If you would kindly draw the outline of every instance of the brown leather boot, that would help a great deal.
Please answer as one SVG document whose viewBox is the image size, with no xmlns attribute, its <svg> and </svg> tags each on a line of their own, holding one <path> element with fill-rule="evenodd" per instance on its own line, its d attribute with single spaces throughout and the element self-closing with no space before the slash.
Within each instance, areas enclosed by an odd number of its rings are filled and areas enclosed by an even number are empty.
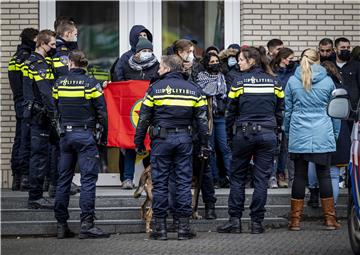
<svg viewBox="0 0 360 255">
<path fill-rule="evenodd" d="M 326 230 L 335 230 L 340 228 L 341 226 L 336 220 L 336 216 L 335 212 L 334 201 L 333 197 L 329 197 L 331 198 L 321 198 L 321 203 L 324 216 L 324 225 L 326 226 Z"/>
<path fill-rule="evenodd" d="M 300 229 L 300 220 L 303 212 L 304 200 L 305 199 L 291 199 L 291 209 L 290 222 L 288 228 L 292 231 L 299 231 Z"/>
</svg>

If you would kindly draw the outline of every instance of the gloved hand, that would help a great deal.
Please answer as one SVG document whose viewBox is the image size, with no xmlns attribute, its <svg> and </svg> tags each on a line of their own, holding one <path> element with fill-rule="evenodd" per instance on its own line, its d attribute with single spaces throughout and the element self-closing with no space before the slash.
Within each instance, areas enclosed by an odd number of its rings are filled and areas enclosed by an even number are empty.
<svg viewBox="0 0 360 255">
<path fill-rule="evenodd" d="M 200 150 L 199 157 L 204 159 L 208 159 L 210 155 L 210 151 L 211 152 L 209 147 L 207 146 L 203 146 L 205 145 L 201 146 Z"/>
<path fill-rule="evenodd" d="M 135 151 L 138 155 L 142 156 L 146 155 L 146 146 L 145 148 L 144 144 L 138 144 L 140 145 L 136 145 L 135 150 Z"/>
</svg>

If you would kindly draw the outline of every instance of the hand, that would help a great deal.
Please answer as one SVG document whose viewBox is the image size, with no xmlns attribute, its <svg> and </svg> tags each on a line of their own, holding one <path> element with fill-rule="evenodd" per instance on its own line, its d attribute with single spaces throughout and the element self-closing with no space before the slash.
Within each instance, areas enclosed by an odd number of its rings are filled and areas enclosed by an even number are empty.
<svg viewBox="0 0 360 255">
<path fill-rule="evenodd" d="M 210 151 L 211 152 L 209 147 L 207 146 L 201 146 L 200 150 L 199 157 L 204 159 L 208 159 L 210 155 Z"/>
<path fill-rule="evenodd" d="M 141 145 L 136 145 L 135 151 L 138 155 L 143 156 L 147 155 L 146 154 L 146 149 L 144 145 L 145 144 L 139 144 Z"/>
<path fill-rule="evenodd" d="M 111 84 L 111 81 L 104 81 L 102 85 L 102 88 L 106 88 L 107 87 L 110 82 Z"/>
</svg>

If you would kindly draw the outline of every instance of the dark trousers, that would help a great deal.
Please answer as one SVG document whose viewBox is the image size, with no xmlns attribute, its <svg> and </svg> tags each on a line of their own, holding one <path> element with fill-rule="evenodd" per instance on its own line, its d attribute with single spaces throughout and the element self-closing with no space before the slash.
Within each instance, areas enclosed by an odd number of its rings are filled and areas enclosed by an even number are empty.
<svg viewBox="0 0 360 255">
<path fill-rule="evenodd" d="M 152 203 L 153 213 L 155 218 L 162 218 L 167 217 L 167 211 L 169 208 L 169 177 L 172 171 L 173 172 L 175 185 L 175 199 L 174 203 L 175 209 L 175 216 L 180 217 L 190 217 L 192 213 L 191 203 L 192 203 L 191 187 L 192 175 L 192 140 L 190 134 L 186 133 L 177 133 L 168 135 L 165 139 L 156 138 L 152 140 L 151 149 L 151 159 L 153 190 L 153 205 Z"/>
<path fill-rule="evenodd" d="M 45 175 L 48 170 L 49 164 L 49 139 L 50 127 L 46 125 L 40 125 L 34 120 L 32 120 L 31 129 L 31 152 L 29 174 L 29 182 L 30 186 L 29 193 L 29 200 L 37 200 L 43 196 L 43 184 Z"/>
<path fill-rule="evenodd" d="M 17 100 L 14 105 L 15 109 L 16 117 L 16 125 L 14 141 L 12 149 L 11 162 L 11 167 L 13 176 L 14 175 L 21 176 L 23 173 L 21 164 L 22 154 L 21 152 L 22 132 L 23 127 L 25 124 L 23 120 L 23 111 L 24 107 L 23 104 L 23 100 Z"/>
<path fill-rule="evenodd" d="M 308 177 L 308 168 L 309 162 L 302 159 L 295 159 L 294 162 L 295 169 L 294 180 L 292 188 L 292 198 L 297 199 L 304 199 L 305 195 L 305 187 L 307 183 Z M 320 198 L 326 198 L 333 197 L 332 182 L 331 183 L 330 169 L 323 165 L 315 164 L 316 172 L 318 178 L 319 184 Z"/>
<path fill-rule="evenodd" d="M 254 180 L 254 190 L 250 207 L 251 212 L 250 214 L 252 221 L 261 222 L 264 218 L 265 211 L 265 206 L 267 198 L 267 187 L 271 172 L 269 165 L 273 164 L 274 156 L 274 151 L 276 147 L 276 136 L 274 132 L 268 131 L 262 131 L 253 135 L 251 134 L 246 137 L 240 131 L 233 139 L 233 153 L 230 180 L 230 193 L 228 202 L 229 208 L 228 214 L 232 217 L 236 217 L 241 218 L 244 210 L 246 178 L 249 164 L 252 157 L 254 161 L 253 176 Z"/>
<path fill-rule="evenodd" d="M 68 209 L 71 184 L 77 159 L 79 165 L 81 176 L 80 206 L 81 210 L 81 219 L 83 219 L 89 215 L 95 215 L 95 205 L 96 183 L 100 169 L 100 159 L 98 149 L 91 130 L 75 129 L 70 132 L 66 132 L 65 136 L 60 138 L 60 151 L 59 174 L 55 200 L 55 217 L 59 223 L 65 223 L 69 217 Z"/>
</svg>

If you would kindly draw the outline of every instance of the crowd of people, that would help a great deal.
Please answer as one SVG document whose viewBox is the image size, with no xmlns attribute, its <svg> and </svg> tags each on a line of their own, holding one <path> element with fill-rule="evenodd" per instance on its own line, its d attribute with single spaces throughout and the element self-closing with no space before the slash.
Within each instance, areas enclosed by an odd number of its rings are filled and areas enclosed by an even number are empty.
<svg viewBox="0 0 360 255">
<path fill-rule="evenodd" d="M 196 234 L 190 227 L 192 176 L 200 179 L 206 219 L 216 219 L 216 188 L 230 188 L 229 203 L 229 221 L 216 229 L 222 233 L 242 233 L 241 220 L 244 208 L 246 186 L 255 188 L 250 206 L 251 232 L 256 235 L 264 232 L 263 224 L 268 188 L 292 188 L 289 230 L 300 230 L 300 220 L 303 209 L 306 185 L 310 191 L 309 206 L 318 207 L 320 198 L 327 230 L 339 229 L 335 212 L 339 189 L 340 169 L 348 165 L 350 152 L 350 136 L 353 122 L 330 119 L 325 110 L 335 88 L 347 89 L 353 110 L 357 108 L 360 95 L 360 46 L 351 48 L 350 42 L 345 36 L 334 40 L 323 38 L 314 49 L 304 49 L 297 61 L 294 51 L 277 38 L 270 40 L 265 47 L 233 44 L 222 50 L 214 45 L 210 46 L 198 57 L 197 42 L 180 38 L 167 48 L 159 61 L 153 53 L 153 34 L 142 25 L 133 25 L 129 37 L 131 49 L 120 56 L 112 66 L 110 72 L 111 82 L 101 81 L 92 76 L 85 54 L 78 49 L 76 22 L 69 17 L 58 17 L 54 25 L 55 32 L 48 30 L 24 29 L 20 36 L 21 42 L 9 63 L 9 78 L 14 100 L 16 115 L 16 133 L 12 152 L 13 190 L 29 191 L 28 208 L 54 209 L 59 239 L 75 236 L 67 225 L 69 196 L 80 190 L 72 182 L 75 166 L 79 166 L 81 177 L 80 205 L 81 209 L 81 221 L 80 238 L 100 238 L 110 236 L 95 226 L 95 189 L 102 158 L 106 157 L 107 115 L 103 89 L 115 81 L 150 80 L 150 85 L 142 104 L 134 140 L 135 149 L 120 148 L 123 155 L 120 161 L 122 189 L 133 189 L 136 154 L 145 155 L 144 139 L 148 131 L 151 139 L 151 152 L 143 161 L 144 167 L 152 166 L 154 224 L 153 239 L 165 240 L 171 228 L 177 231 L 180 240 L 193 238 Z M 102 136 L 93 137 L 93 132 L 100 125 L 104 131 Z M 172 226 L 165 225 L 168 212 L 174 217 Z M 44 197 L 43 191 L 49 191 L 50 198 Z"/>
</svg>

